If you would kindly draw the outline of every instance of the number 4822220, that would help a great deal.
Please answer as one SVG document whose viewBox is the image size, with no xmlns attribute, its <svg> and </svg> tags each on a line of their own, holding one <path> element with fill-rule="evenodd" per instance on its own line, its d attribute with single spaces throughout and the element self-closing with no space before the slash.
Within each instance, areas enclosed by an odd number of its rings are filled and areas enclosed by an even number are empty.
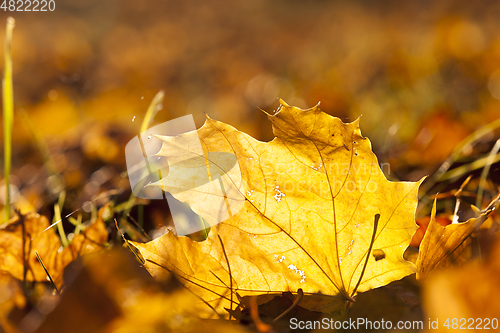
<svg viewBox="0 0 500 333">
<path fill-rule="evenodd" d="M 442 325 L 448 329 L 452 328 L 453 329 L 466 329 L 470 330 L 477 329 L 491 329 L 498 330 L 498 318 L 484 318 L 486 319 L 476 318 L 475 320 L 472 318 L 467 319 L 463 318 L 457 319 L 459 318 L 454 318 L 450 321 L 449 317 Z"/>
<path fill-rule="evenodd" d="M 14 12 L 15 11 L 34 11 L 32 12 L 55 11 L 55 1 L 51 0 L 47 1 L 48 0 L 4 0 L 0 8 L 4 11 Z"/>
</svg>

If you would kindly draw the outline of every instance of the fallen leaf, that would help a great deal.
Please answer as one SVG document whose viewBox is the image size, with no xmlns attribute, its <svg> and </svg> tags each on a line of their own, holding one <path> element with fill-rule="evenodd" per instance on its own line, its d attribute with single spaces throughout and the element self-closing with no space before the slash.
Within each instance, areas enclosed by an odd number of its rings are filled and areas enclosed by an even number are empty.
<svg viewBox="0 0 500 333">
<path fill-rule="evenodd" d="M 264 295 L 260 301 L 258 296 L 256 303 L 261 303 L 258 307 L 258 316 L 261 321 L 265 323 L 269 323 L 277 332 L 286 332 L 290 331 L 290 320 L 293 318 L 301 318 L 301 320 L 321 320 L 324 314 L 320 312 L 313 312 L 305 309 L 298 305 L 293 305 L 298 301 L 300 302 L 301 295 L 293 295 L 289 292 L 285 292 L 280 295 Z M 252 299 L 255 296 L 246 296 L 241 298 L 238 307 L 230 313 L 237 319 L 239 323 L 246 325 L 255 326 L 255 322 L 251 315 L 252 309 Z"/>
<path fill-rule="evenodd" d="M 420 245 L 419 254 L 416 264 L 417 266 L 417 279 L 420 280 L 426 279 L 432 271 L 449 266 L 451 262 L 455 261 L 462 255 L 456 252 L 465 250 L 462 245 L 471 234 L 475 230 L 480 227 L 482 223 L 486 221 L 491 213 L 494 211 L 500 200 L 500 194 L 493 199 L 485 210 L 481 211 L 476 218 L 471 218 L 465 222 L 461 223 L 456 223 L 445 226 L 443 226 L 436 221 L 436 200 L 434 203 L 431 214 L 431 219 L 429 225 Z"/>
<path fill-rule="evenodd" d="M 119 248 L 90 254 L 73 261 L 65 270 L 64 277 L 66 287 L 57 303 L 52 305 L 50 312 L 43 318 L 36 332 L 122 332 L 200 332 L 200 326 L 203 332 L 231 332 L 240 333 L 244 330 L 220 321 L 203 322 L 195 316 L 192 305 L 197 300 L 196 296 L 186 290 L 174 279 L 165 284 L 158 283 L 142 268 L 129 251 Z"/>
<path fill-rule="evenodd" d="M 227 313 L 224 309 L 233 309 L 237 299 L 236 295 L 243 296 L 288 292 L 295 293 L 300 287 L 304 292 L 304 298 L 299 305 L 309 310 L 339 315 L 357 293 L 388 284 L 414 272 L 414 265 L 403 260 L 403 253 L 417 227 L 414 220 L 419 182 L 389 182 L 381 171 L 368 139 L 360 135 L 359 120 L 347 124 L 319 110 L 318 106 L 305 110 L 289 106 L 283 101 L 275 114 L 269 116 L 276 139 L 267 143 L 258 141 L 226 124 L 208 118 L 200 130 L 173 137 L 159 137 L 164 143 L 159 155 L 172 156 L 170 149 L 190 151 L 189 145 L 183 145 L 197 135 L 201 141 L 207 164 L 218 164 L 209 157 L 223 153 L 235 154 L 241 175 L 232 175 L 233 185 L 244 198 L 244 204 L 238 212 L 212 228 L 207 239 L 200 243 L 168 233 L 146 244 L 134 243 L 146 261 L 145 266 L 156 279 L 167 279 L 172 271 L 194 293 L 202 298 L 200 316 L 213 317 Z M 199 180 L 180 179 L 183 188 L 172 193 L 176 199 L 188 203 L 194 211 L 210 222 L 217 212 L 208 210 L 205 198 L 214 194 L 199 189 Z M 155 185 L 172 184 L 176 180 L 167 177 Z M 374 252 L 384 254 L 375 258 Z"/>
<path fill-rule="evenodd" d="M 409 314 L 418 316 L 411 319 L 422 320 L 422 313 L 410 310 L 419 304 L 419 299 L 414 282 L 414 276 L 410 276 L 406 278 L 392 283 L 381 288 L 378 288 L 359 294 L 355 302 L 349 310 L 346 320 L 357 321 L 358 318 L 363 318 L 367 321 L 375 322 L 376 321 L 380 322 L 383 320 L 395 323 L 407 319 Z M 375 332 L 378 330 L 372 330 L 368 327 L 364 327 L 360 330 L 367 332 Z"/>
<path fill-rule="evenodd" d="M 424 236 L 430 222 L 431 218 L 430 216 L 426 216 L 416 219 L 416 223 L 419 227 L 415 233 L 412 237 L 412 239 L 410 243 L 410 246 L 417 247 L 419 247 L 422 240 Z M 440 225 L 445 226 L 451 224 L 452 222 L 448 217 L 442 216 L 438 216 L 437 215 L 436 220 Z"/>
<path fill-rule="evenodd" d="M 26 299 L 22 291 L 19 281 L 15 279 L 9 274 L 4 272 L 0 272 L 0 331 L 9 333 L 10 332 L 18 332 L 15 327 L 14 323 L 10 322 L 8 317 L 11 312 L 15 309 L 23 309 L 26 305 Z"/>
<path fill-rule="evenodd" d="M 426 313 L 432 322 L 438 320 L 438 325 L 431 332 L 462 332 L 466 329 L 483 329 L 498 330 L 498 315 L 500 311 L 500 302 L 497 297 L 500 293 L 500 263 L 498 259 L 500 255 L 500 240 L 497 241 L 486 262 L 475 260 L 463 266 L 444 270 L 432 275 L 423 284 L 423 304 Z M 447 319 L 449 327 L 445 326 Z"/>
<path fill-rule="evenodd" d="M 35 253 L 37 251 L 57 287 L 62 285 L 62 272 L 67 265 L 81 255 L 101 250 L 108 239 L 108 233 L 102 219 L 102 215 L 105 207 L 99 210 L 97 219 L 79 234 L 75 236 L 69 246 L 60 251 L 61 243 L 53 228 L 46 229 L 51 225 L 46 217 L 35 213 L 30 213 L 22 217 L 16 216 L 5 226 L 0 231 L 0 271 L 6 271 L 19 280 L 36 281 L 43 282 L 48 280 L 47 274 L 38 260 Z M 23 250 L 23 232 L 24 234 L 24 253 Z M 27 259 L 23 261 L 23 255 Z"/>
<path fill-rule="evenodd" d="M 52 228 L 44 231 L 50 225 L 48 219 L 44 216 L 34 213 L 30 213 L 21 217 L 17 216 L 11 219 L 9 223 L 0 229 L 0 270 L 7 271 L 14 277 L 19 280 L 36 281 L 46 281 L 47 275 L 38 261 L 34 251 L 37 250 L 39 254 L 43 259 L 45 264 L 51 267 L 50 263 L 55 262 L 58 250 L 62 244 Z"/>
</svg>

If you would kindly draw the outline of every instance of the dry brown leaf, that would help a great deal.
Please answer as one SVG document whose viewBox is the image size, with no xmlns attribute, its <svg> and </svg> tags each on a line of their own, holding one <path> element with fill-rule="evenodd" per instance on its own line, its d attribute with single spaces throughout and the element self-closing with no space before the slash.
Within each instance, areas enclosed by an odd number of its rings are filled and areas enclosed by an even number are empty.
<svg viewBox="0 0 500 333">
<path fill-rule="evenodd" d="M 11 311 L 15 308 L 22 309 L 26 306 L 26 299 L 23 293 L 19 282 L 15 279 L 9 274 L 4 272 L 0 272 L 0 331 L 10 333 L 18 332 L 13 324 L 8 320 L 8 316 Z"/>
<path fill-rule="evenodd" d="M 34 253 L 37 251 L 57 287 L 62 285 L 62 272 L 67 265 L 81 255 L 102 249 L 108 238 L 108 233 L 102 219 L 103 207 L 99 211 L 97 220 L 79 234 L 75 236 L 69 246 L 58 252 L 61 243 L 53 228 L 46 229 L 50 226 L 48 219 L 44 216 L 32 213 L 22 217 L 17 216 L 0 230 L 0 270 L 8 272 L 17 279 L 23 281 L 25 274 L 27 281 L 47 281 L 47 275 Z M 23 254 L 26 259 L 26 268 L 24 267 Z M 24 254 L 23 251 L 23 227 L 24 231 Z M 22 222 L 24 218 L 24 228 Z"/>
<path fill-rule="evenodd" d="M 70 332 L 74 333 L 85 332 L 194 332 L 232 332 L 237 333 L 244 332 L 242 328 L 232 326 L 222 321 L 203 322 L 195 316 L 192 304 L 196 301 L 196 297 L 177 283 L 174 279 L 167 284 L 161 284 L 155 281 L 138 263 L 130 252 L 124 249 L 118 248 L 94 253 L 80 258 L 69 265 L 65 272 L 66 288 L 56 303 L 46 307 L 54 309 L 44 317 L 36 332 Z"/>
<path fill-rule="evenodd" d="M 156 279 L 167 279 L 171 271 L 175 273 L 187 287 L 207 303 L 201 303 L 200 316 L 211 317 L 226 313 L 225 308 L 232 309 L 239 296 L 287 292 L 296 293 L 300 287 L 305 295 L 300 305 L 310 310 L 319 310 L 333 314 L 343 312 L 347 303 L 356 293 L 384 285 L 414 272 L 414 265 L 403 260 L 403 253 L 417 227 L 414 220 L 419 182 L 390 182 L 385 178 L 371 149 L 370 141 L 361 135 L 357 120 L 347 124 L 321 111 L 316 107 L 305 110 L 289 106 L 281 100 L 281 105 L 275 115 L 270 116 L 276 138 L 268 143 L 258 141 L 226 124 L 208 118 L 200 130 L 173 137 L 160 137 L 164 142 L 160 155 L 169 155 L 171 147 L 182 147 L 182 142 L 189 141 L 189 136 L 199 135 L 208 164 L 218 164 L 209 158 L 211 153 L 230 153 L 236 156 L 242 174 L 230 179 L 240 191 L 245 203 L 239 212 L 214 227 L 205 241 L 197 242 L 169 233 L 146 244 L 134 243 L 146 261 L 145 267 Z M 184 191 L 171 191 L 177 199 L 189 204 L 192 209 L 208 221 L 214 216 L 207 206 L 207 198 L 212 194 L 198 190 L 185 178 L 180 180 Z M 176 182 L 168 177 L 157 183 L 169 191 L 168 185 Z"/>
<path fill-rule="evenodd" d="M 419 227 L 413 236 L 411 242 L 410 241 L 410 246 L 418 248 L 424 236 L 430 222 L 431 217 L 429 216 L 425 216 L 420 218 L 416 219 L 416 222 Z M 450 224 L 453 222 L 446 216 L 437 216 L 436 221 L 443 226 L 445 226 Z"/>
<path fill-rule="evenodd" d="M 476 218 L 472 218 L 462 223 L 457 223 L 443 226 L 436 221 L 436 200 L 434 203 L 431 214 L 431 220 L 420 245 L 419 254 L 416 264 L 417 266 L 417 279 L 422 280 L 427 278 L 432 271 L 449 266 L 451 262 L 461 259 L 462 254 L 467 253 L 467 248 L 463 245 L 474 230 L 480 227 L 482 223 L 486 221 L 499 203 L 500 199 L 500 194 L 492 200 L 486 209 L 481 212 Z"/>
<path fill-rule="evenodd" d="M 24 277 L 29 281 L 46 281 L 47 275 L 38 261 L 34 251 L 36 250 L 43 259 L 45 264 L 53 267 L 49 264 L 55 262 L 58 250 L 61 245 L 60 241 L 52 228 L 43 232 L 50 224 L 46 217 L 34 213 L 30 213 L 20 219 L 19 216 L 13 217 L 8 224 L 0 229 L 0 269 L 8 272 L 17 279 L 23 281 Z M 23 228 L 24 230 L 24 242 L 23 239 Z M 23 255 L 27 259 L 23 260 Z M 23 241 L 24 243 L 24 253 L 23 250 Z M 26 267 L 23 266 L 26 261 Z M 22 219 L 24 219 L 24 228 L 23 223 Z"/>
</svg>

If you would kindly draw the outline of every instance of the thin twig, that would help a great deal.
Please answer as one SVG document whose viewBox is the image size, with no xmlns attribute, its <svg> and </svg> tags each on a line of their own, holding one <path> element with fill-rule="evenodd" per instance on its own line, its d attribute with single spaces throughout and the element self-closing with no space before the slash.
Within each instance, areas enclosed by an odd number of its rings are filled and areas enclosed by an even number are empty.
<svg viewBox="0 0 500 333">
<path fill-rule="evenodd" d="M 144 260 L 129 243 L 127 239 L 125 238 L 123 234 L 120 230 L 118 226 L 118 223 L 115 217 L 114 222 L 115 220 L 115 225 L 122 238 L 127 245 L 128 247 L 136 257 L 142 265 L 145 265 L 145 261 Z"/>
<path fill-rule="evenodd" d="M 151 240 L 151 238 L 138 223 L 129 213 L 127 213 L 127 217 L 129 217 L 132 222 L 142 233 L 146 238 L 147 240 Z"/>
</svg>

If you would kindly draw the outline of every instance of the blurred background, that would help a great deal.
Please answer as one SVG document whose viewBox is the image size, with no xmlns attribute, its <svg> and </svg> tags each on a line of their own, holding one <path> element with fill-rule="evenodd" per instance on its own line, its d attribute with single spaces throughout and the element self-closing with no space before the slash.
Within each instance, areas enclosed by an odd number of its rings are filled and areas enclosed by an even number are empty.
<svg viewBox="0 0 500 333">
<path fill-rule="evenodd" d="M 435 171 L 462 140 L 479 128 L 500 118 L 500 2 L 455 0 L 425 1 L 335 1 L 263 0 L 241 1 L 203 0 L 181 1 L 55 0 L 56 7 L 54 12 L 0 12 L 0 41 L 3 46 L 6 17 L 12 15 L 16 21 L 12 46 L 15 106 L 12 180 L 18 205 L 23 210 L 34 210 L 49 215 L 62 190 L 66 190 L 65 212 L 69 213 L 109 191 L 119 190 L 125 200 L 131 192 L 125 172 L 125 144 L 137 134 L 148 105 L 158 91 L 165 90 L 163 109 L 156 115 L 155 124 L 193 113 L 197 127 L 203 124 L 205 113 L 261 140 L 272 140 L 271 124 L 260 108 L 270 113 L 278 106 L 278 97 L 295 106 L 306 108 L 319 104 L 322 110 L 348 123 L 361 116 L 361 132 L 369 138 L 381 163 L 390 163 L 389 179 L 415 180 Z M 493 130 L 463 154 L 475 157 L 489 152 L 499 134 Z M 160 225 L 165 219 L 163 206 L 149 209 L 147 215 Z M 498 163 L 492 167 L 492 175 L 499 170 Z"/>
</svg>

